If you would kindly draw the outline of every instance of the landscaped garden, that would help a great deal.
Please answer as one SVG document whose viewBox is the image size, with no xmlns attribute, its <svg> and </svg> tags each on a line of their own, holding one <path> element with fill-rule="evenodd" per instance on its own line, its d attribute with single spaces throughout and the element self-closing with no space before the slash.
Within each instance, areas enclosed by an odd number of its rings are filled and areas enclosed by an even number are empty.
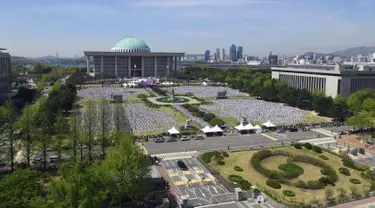
<svg viewBox="0 0 375 208">
<path fill-rule="evenodd" d="M 374 188 L 370 179 L 366 175 L 363 167 L 355 166 L 349 158 L 342 158 L 336 155 L 323 151 L 318 147 L 308 144 L 299 145 L 277 148 L 252 151 L 228 152 L 226 157 L 221 154 L 216 152 L 203 154 L 202 159 L 220 173 L 225 178 L 241 187 L 246 183 L 254 185 L 277 201 L 287 204 L 302 205 L 338 201 L 351 197 L 355 198 L 367 193 Z"/>
</svg>

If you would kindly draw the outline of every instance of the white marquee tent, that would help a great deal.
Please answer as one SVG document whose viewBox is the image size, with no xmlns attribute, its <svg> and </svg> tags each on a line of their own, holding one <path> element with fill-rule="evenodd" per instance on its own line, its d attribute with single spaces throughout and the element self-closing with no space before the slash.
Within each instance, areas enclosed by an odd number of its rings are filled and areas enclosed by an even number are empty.
<svg viewBox="0 0 375 208">
<path fill-rule="evenodd" d="M 217 125 L 210 130 L 213 132 L 223 132 L 223 130 L 219 127 L 217 126 L 219 125 Z"/>
<path fill-rule="evenodd" d="M 255 125 L 257 126 L 253 127 L 253 130 L 256 132 L 254 133 L 260 134 L 262 129 L 261 128 L 259 125 Z"/>
<path fill-rule="evenodd" d="M 172 135 L 175 134 L 180 134 L 180 132 L 174 127 L 172 127 L 169 131 L 168 129 L 168 133 Z"/>
<path fill-rule="evenodd" d="M 262 124 L 264 126 L 268 128 L 277 127 L 273 124 L 268 120 L 268 121 Z"/>
<path fill-rule="evenodd" d="M 208 126 L 206 126 L 202 129 L 200 130 L 204 132 L 202 133 L 212 133 L 211 128 Z"/>
</svg>

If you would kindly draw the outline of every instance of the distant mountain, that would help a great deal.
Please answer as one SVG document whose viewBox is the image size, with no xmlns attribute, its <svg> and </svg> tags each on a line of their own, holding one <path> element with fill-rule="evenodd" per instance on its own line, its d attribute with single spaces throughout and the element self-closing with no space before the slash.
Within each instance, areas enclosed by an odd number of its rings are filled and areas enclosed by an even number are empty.
<svg viewBox="0 0 375 208">
<path fill-rule="evenodd" d="M 356 56 L 359 54 L 366 56 L 371 53 L 374 53 L 375 51 L 375 46 L 366 47 L 364 46 L 360 46 L 358 47 L 354 47 L 343 50 L 330 53 L 322 53 L 308 52 L 300 56 L 311 56 L 315 53 L 317 57 L 329 55 L 336 56 L 342 56 L 347 57 Z"/>
</svg>

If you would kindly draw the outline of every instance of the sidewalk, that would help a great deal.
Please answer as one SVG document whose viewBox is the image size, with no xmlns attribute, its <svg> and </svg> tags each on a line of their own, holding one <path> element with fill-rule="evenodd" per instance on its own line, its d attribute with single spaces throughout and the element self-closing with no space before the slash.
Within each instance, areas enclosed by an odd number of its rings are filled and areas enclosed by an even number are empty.
<svg viewBox="0 0 375 208">
<path fill-rule="evenodd" d="M 369 198 L 357 201 L 350 202 L 348 203 L 335 206 L 331 207 L 334 208 L 367 208 L 371 205 L 375 205 L 375 197 L 370 197 L 372 198 Z"/>
</svg>

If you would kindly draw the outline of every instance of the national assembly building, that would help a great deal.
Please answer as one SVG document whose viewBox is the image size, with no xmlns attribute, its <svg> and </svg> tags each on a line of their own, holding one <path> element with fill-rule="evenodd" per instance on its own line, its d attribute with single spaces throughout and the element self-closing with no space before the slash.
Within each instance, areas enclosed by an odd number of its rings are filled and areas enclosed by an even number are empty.
<svg viewBox="0 0 375 208">
<path fill-rule="evenodd" d="M 109 51 L 84 51 L 84 54 L 87 58 L 87 73 L 97 76 L 98 75 L 102 75 L 108 77 L 118 77 L 122 78 L 129 77 L 163 77 L 174 71 L 177 71 L 181 69 L 181 57 L 185 55 L 185 53 L 168 52 L 152 52 L 148 45 L 143 41 L 137 38 L 131 37 L 121 38 Z"/>
</svg>

